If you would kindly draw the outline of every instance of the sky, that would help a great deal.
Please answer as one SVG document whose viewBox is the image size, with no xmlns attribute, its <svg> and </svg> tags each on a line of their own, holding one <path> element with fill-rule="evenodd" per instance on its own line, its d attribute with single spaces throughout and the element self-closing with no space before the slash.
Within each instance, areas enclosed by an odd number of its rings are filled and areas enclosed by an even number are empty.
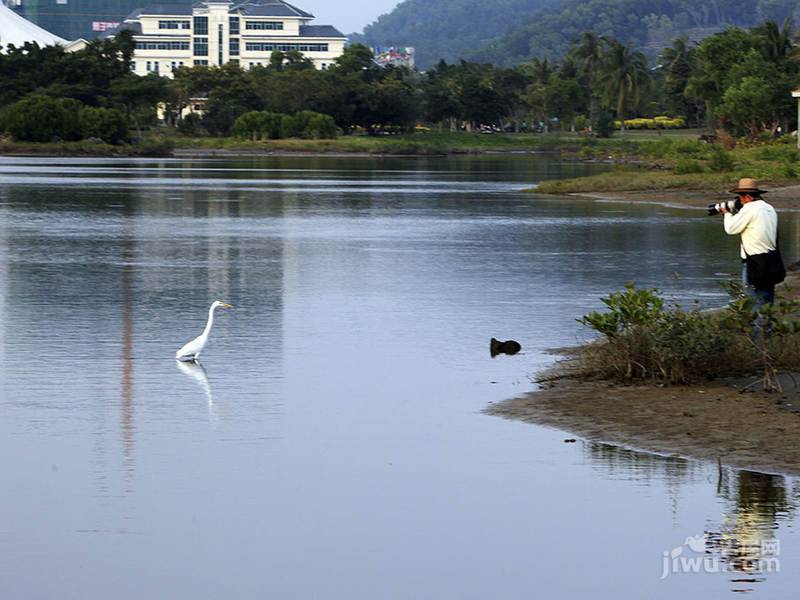
<svg viewBox="0 0 800 600">
<path fill-rule="evenodd" d="M 398 4 L 400 0 L 341 0 L 334 2 L 327 0 L 287 0 L 292 4 L 317 16 L 314 24 L 332 25 L 344 33 L 361 32 L 365 25 L 369 24 L 382 14 L 389 12 Z"/>
</svg>

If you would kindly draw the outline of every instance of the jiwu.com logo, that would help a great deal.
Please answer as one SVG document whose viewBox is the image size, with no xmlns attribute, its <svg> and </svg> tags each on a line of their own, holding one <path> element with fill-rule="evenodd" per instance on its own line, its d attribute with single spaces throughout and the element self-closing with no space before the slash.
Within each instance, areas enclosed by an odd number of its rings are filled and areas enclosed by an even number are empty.
<svg viewBox="0 0 800 600">
<path fill-rule="evenodd" d="M 712 554 L 707 534 L 686 537 L 683 544 L 663 553 L 661 579 L 666 579 L 670 574 L 691 573 L 721 573 L 742 569 L 730 566 L 731 559 L 735 556 L 727 556 L 723 548 L 721 555 Z M 776 539 L 766 539 L 760 541 L 760 545 L 747 550 L 748 571 L 765 573 L 780 572 L 780 542 Z M 739 546 L 734 541 L 730 546 Z M 734 554 L 740 554 L 740 548 Z"/>
</svg>

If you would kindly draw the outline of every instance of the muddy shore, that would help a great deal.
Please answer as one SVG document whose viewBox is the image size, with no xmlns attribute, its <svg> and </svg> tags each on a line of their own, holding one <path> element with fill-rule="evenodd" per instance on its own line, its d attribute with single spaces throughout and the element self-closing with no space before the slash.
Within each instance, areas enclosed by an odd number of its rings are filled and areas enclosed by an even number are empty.
<svg viewBox="0 0 800 600">
<path fill-rule="evenodd" d="M 786 393 L 740 392 L 737 385 L 720 383 L 698 386 L 675 386 L 666 388 L 616 385 L 605 382 L 581 382 L 565 380 L 543 389 L 486 408 L 488 414 L 556 428 L 585 439 L 614 444 L 660 454 L 710 461 L 719 461 L 724 465 L 765 472 L 800 475 L 800 412 L 800 389 L 786 389 Z"/>
</svg>

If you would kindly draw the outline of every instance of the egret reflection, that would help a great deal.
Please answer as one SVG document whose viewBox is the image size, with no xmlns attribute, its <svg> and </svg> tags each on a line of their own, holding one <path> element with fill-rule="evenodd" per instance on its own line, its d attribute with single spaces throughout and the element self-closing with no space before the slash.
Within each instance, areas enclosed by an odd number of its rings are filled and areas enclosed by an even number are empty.
<svg viewBox="0 0 800 600">
<path fill-rule="evenodd" d="M 218 417 L 215 404 L 214 403 L 212 390 L 208 380 L 207 373 L 203 365 L 197 362 L 183 362 L 176 359 L 175 363 L 180 371 L 194 380 L 205 392 L 207 402 L 209 421 L 216 421 Z"/>
</svg>

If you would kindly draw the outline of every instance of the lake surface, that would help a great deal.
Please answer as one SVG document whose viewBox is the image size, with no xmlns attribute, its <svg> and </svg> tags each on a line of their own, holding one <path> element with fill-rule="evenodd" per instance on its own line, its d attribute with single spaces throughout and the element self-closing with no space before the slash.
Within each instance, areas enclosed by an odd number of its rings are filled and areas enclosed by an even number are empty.
<svg viewBox="0 0 800 600">
<path fill-rule="evenodd" d="M 535 389 L 531 378 L 554 359 L 545 350 L 587 339 L 576 317 L 602 306 L 598 298 L 630 281 L 660 288 L 676 300 L 710 306 L 725 302 L 718 282 L 738 270 L 737 242 L 703 211 L 529 196 L 520 190 L 540 180 L 599 169 L 532 155 L 440 158 L 257 158 L 134 160 L 0 158 L 0 572 L 0 596 L 10 599 L 171 598 L 724 598 L 744 589 L 757 598 L 794 598 L 799 581 L 800 541 L 796 531 L 800 483 L 792 478 L 725 468 L 589 442 L 564 443 L 566 433 L 483 415 L 486 405 Z M 219 298 L 236 307 L 219 313 L 200 367 L 175 363 L 174 350 L 201 332 L 209 304 Z M 676 573 L 669 561 L 697 555 L 683 542 L 706 531 L 710 573 Z M 782 213 L 781 236 L 788 257 L 800 254 L 798 214 Z M 753 560 L 762 544 L 779 543 L 780 572 L 759 572 Z M 491 337 L 520 340 L 523 354 L 490 359 Z"/>
</svg>

